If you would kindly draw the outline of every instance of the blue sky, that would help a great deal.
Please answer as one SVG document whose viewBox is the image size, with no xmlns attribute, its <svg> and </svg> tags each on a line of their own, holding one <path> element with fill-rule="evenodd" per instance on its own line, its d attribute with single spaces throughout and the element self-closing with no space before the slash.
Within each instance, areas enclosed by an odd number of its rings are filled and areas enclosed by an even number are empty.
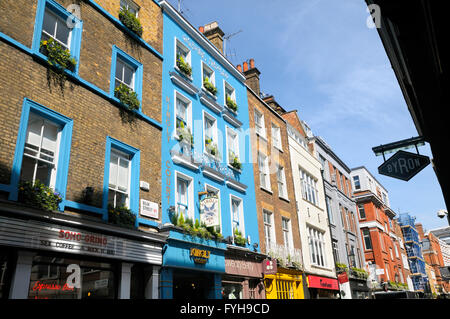
<svg viewBox="0 0 450 319">
<path fill-rule="evenodd" d="M 447 220 L 438 218 L 436 214 L 439 209 L 445 209 L 442 192 L 431 164 L 408 182 L 402 181 L 378 174 L 378 166 L 383 163 L 382 156 L 376 157 L 372 151 L 372 147 L 416 136 L 417 132 L 376 29 L 369 29 L 366 23 L 368 16 L 364 0 L 287 0 L 281 1 L 259 0 L 228 0 L 224 1 L 202 0 L 181 0 L 181 9 L 184 15 L 195 28 L 216 20 L 226 36 L 238 32 L 226 42 L 226 53 L 229 60 L 235 65 L 254 57 L 256 67 L 260 70 L 261 91 L 272 95 L 287 110 L 297 109 L 300 117 L 308 123 L 315 135 L 321 136 L 333 149 L 336 154 L 350 167 L 365 166 L 389 192 L 391 206 L 397 214 L 408 212 L 424 225 L 425 230 L 448 226 Z M 426 145 L 419 149 L 420 153 L 431 157 L 431 149 Z M 177 9 L 179 0 L 168 0 Z"/>
</svg>

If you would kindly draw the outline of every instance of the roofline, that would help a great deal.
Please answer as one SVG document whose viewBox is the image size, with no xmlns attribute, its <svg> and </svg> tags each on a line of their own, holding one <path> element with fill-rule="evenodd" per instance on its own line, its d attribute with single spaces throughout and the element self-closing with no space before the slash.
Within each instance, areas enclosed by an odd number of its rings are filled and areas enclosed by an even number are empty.
<svg viewBox="0 0 450 319">
<path fill-rule="evenodd" d="M 255 92 L 246 84 L 245 85 L 250 92 L 263 104 L 278 117 L 285 123 L 287 123 L 287 121 L 279 114 L 269 105 Z"/>
<path fill-rule="evenodd" d="M 324 144 L 319 136 L 314 135 L 311 139 L 317 142 L 318 142 L 319 146 L 322 148 L 329 154 L 346 170 L 349 175 L 351 172 L 350 168 L 340 159 L 332 149 Z"/>
<path fill-rule="evenodd" d="M 233 75 L 239 80 L 244 83 L 246 79 L 243 73 L 240 72 L 210 41 L 187 20 L 183 16 L 177 12 L 173 6 L 166 0 L 163 0 L 159 2 L 161 9 L 165 12 L 172 18 L 190 35 L 198 42 L 202 45 L 202 48 L 206 50 L 213 57 L 218 61 Z"/>
<path fill-rule="evenodd" d="M 358 167 L 353 168 L 352 167 L 351 172 L 355 170 L 361 169 L 365 169 L 379 185 L 388 193 L 390 192 L 385 188 L 383 184 L 379 182 L 369 170 L 364 166 L 360 166 Z"/>
</svg>

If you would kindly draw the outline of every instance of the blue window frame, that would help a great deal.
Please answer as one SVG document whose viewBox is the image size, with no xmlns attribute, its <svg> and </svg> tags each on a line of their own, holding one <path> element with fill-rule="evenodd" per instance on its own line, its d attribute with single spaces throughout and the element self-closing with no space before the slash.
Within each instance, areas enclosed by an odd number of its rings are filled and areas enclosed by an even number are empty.
<svg viewBox="0 0 450 319">
<path fill-rule="evenodd" d="M 60 4 L 52 0 L 38 0 L 37 10 L 34 30 L 34 34 L 32 46 L 32 51 L 37 55 L 44 59 L 48 58 L 40 52 L 40 41 L 52 37 L 69 49 L 72 57 L 77 61 L 77 64 L 74 73 L 78 73 L 80 54 L 82 30 L 82 21 L 75 16 Z"/>
<path fill-rule="evenodd" d="M 107 221 L 108 217 L 107 209 L 110 179 L 110 169 L 111 157 L 115 155 L 116 151 L 127 155 L 129 163 L 129 181 L 127 193 L 128 195 L 128 207 L 138 218 L 139 204 L 139 184 L 140 162 L 140 151 L 137 149 L 113 138 L 108 136 L 106 142 L 105 162 L 104 173 L 103 200 L 103 219 Z M 138 222 L 137 217 L 135 222 Z"/>
<path fill-rule="evenodd" d="M 110 77 L 110 97 L 119 101 L 114 95 L 114 91 L 116 87 L 116 83 L 123 83 L 130 87 L 137 95 L 139 100 L 142 108 L 142 92 L 143 70 L 143 65 L 138 61 L 117 47 L 118 46 L 113 45 L 112 52 L 111 74 Z M 132 75 L 130 78 L 130 70 Z"/>
<path fill-rule="evenodd" d="M 23 105 L 20 123 L 11 175 L 11 184 L 9 200 L 17 200 L 18 196 L 18 186 L 20 178 L 24 155 L 25 145 L 27 137 L 27 129 L 30 118 L 30 114 L 38 116 L 53 123 L 59 127 L 60 135 L 57 157 L 57 163 L 54 187 L 61 195 L 63 200 L 59 206 L 60 211 L 64 210 L 64 205 L 66 192 L 70 153 L 73 124 L 73 120 L 31 100 L 25 97 Z"/>
</svg>

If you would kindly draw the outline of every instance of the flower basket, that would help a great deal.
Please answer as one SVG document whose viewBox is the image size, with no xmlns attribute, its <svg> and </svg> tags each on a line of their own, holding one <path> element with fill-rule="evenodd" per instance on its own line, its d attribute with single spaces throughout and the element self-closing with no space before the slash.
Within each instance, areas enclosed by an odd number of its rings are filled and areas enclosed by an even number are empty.
<svg viewBox="0 0 450 319">
<path fill-rule="evenodd" d="M 238 107 L 235 101 L 232 100 L 230 96 L 227 96 L 226 100 L 226 104 L 228 108 L 232 110 L 232 111 L 236 113 L 238 109 Z"/>
<path fill-rule="evenodd" d="M 119 13 L 119 20 L 129 29 L 133 32 L 140 37 L 142 37 L 143 29 L 143 28 L 138 18 L 130 11 L 126 9 L 121 8 L 120 12 Z"/>
<path fill-rule="evenodd" d="M 190 77 L 192 73 L 192 69 L 190 65 L 184 60 L 183 56 L 179 55 L 177 57 L 177 66 L 186 76 Z"/>
<path fill-rule="evenodd" d="M 203 80 L 203 85 L 206 90 L 215 96 L 217 93 L 217 88 L 210 82 L 208 77 L 205 77 L 204 82 Z"/>
<path fill-rule="evenodd" d="M 140 103 L 138 99 L 137 93 L 132 90 L 127 86 L 124 84 L 120 84 L 114 91 L 114 95 L 119 99 L 122 104 L 126 106 L 128 110 L 132 111 L 134 110 L 138 110 L 140 106 Z"/>
<path fill-rule="evenodd" d="M 245 248 L 246 243 L 246 239 L 242 236 L 241 232 L 237 229 L 235 229 L 234 234 L 234 243 L 239 246 L 244 246 Z"/>
<path fill-rule="evenodd" d="M 48 59 L 48 64 L 57 68 L 61 70 L 67 69 L 73 72 L 75 69 L 77 63 L 75 59 L 71 55 L 69 50 L 63 48 L 58 42 L 51 38 L 47 40 L 40 42 L 40 52 L 45 55 Z"/>
<path fill-rule="evenodd" d="M 231 151 L 230 150 L 229 155 L 230 165 L 237 170 L 241 170 L 242 166 L 242 165 L 237 156 Z"/>
<path fill-rule="evenodd" d="M 21 181 L 19 184 L 19 189 L 18 200 L 28 206 L 46 211 L 54 211 L 58 210 L 58 206 L 62 199 L 61 195 L 57 192 L 42 183 L 37 179 L 34 184 L 28 181 Z"/>
<path fill-rule="evenodd" d="M 126 228 L 133 229 L 135 228 L 136 216 L 132 211 L 125 207 L 118 207 L 114 208 L 111 204 L 108 207 L 108 221 L 113 224 Z"/>
</svg>

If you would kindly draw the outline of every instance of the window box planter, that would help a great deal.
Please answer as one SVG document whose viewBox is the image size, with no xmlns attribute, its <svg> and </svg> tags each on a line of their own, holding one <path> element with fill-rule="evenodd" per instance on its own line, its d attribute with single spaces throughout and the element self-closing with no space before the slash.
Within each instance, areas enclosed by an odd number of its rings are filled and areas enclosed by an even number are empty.
<svg viewBox="0 0 450 319">
<path fill-rule="evenodd" d="M 217 92 L 217 88 L 210 82 L 208 77 L 206 77 L 203 82 L 203 87 L 210 93 L 215 96 L 216 96 Z"/>
<path fill-rule="evenodd" d="M 348 272 L 348 268 L 347 265 L 338 263 L 336 263 L 336 271 L 339 275 L 339 273 Z"/>
<path fill-rule="evenodd" d="M 242 168 L 242 165 L 237 156 L 231 151 L 229 153 L 229 159 L 230 163 L 229 163 L 232 167 L 240 172 Z"/>
<path fill-rule="evenodd" d="M 227 95 L 226 101 L 226 105 L 229 109 L 235 113 L 237 113 L 238 109 L 238 107 L 235 101 L 234 101 L 228 96 Z"/>
<path fill-rule="evenodd" d="M 237 229 L 235 229 L 234 234 L 234 243 L 239 246 L 245 247 L 246 245 L 246 239 L 242 236 L 241 232 Z"/>
<path fill-rule="evenodd" d="M 137 93 L 132 90 L 127 86 L 123 84 L 120 84 L 114 91 L 114 93 L 115 97 L 119 99 L 122 104 L 130 111 L 139 110 L 140 106 L 140 103 L 138 99 Z"/>
<path fill-rule="evenodd" d="M 23 203 L 28 206 L 42 210 L 47 211 L 57 211 L 59 203 L 61 203 L 62 199 L 61 195 L 56 191 L 45 185 L 38 180 L 36 180 L 34 184 L 28 181 L 21 181 L 19 184 L 19 188 L 18 201 Z"/>
<path fill-rule="evenodd" d="M 180 140 L 180 144 L 182 142 L 188 144 L 192 147 L 193 147 L 194 143 L 194 138 L 189 127 L 185 127 L 183 122 L 180 122 L 177 126 L 177 134 Z"/>
<path fill-rule="evenodd" d="M 223 110 L 222 115 L 224 119 L 235 127 L 237 128 L 241 127 L 243 123 L 236 118 L 236 114 L 234 114 L 231 110 L 227 110 L 229 109 L 227 108 Z"/>
<path fill-rule="evenodd" d="M 205 139 L 205 145 L 207 153 L 217 159 L 220 159 L 220 152 L 219 152 L 217 144 L 215 143 L 210 139 Z"/>
<path fill-rule="evenodd" d="M 183 56 L 179 55 L 178 54 L 176 64 L 178 68 L 183 74 L 189 78 L 191 78 L 192 72 L 192 67 L 184 60 Z"/>
<path fill-rule="evenodd" d="M 129 29 L 134 33 L 140 37 L 142 37 L 143 29 L 141 24 L 139 20 L 133 13 L 126 9 L 121 8 L 120 12 L 119 13 L 119 20 Z"/>
<path fill-rule="evenodd" d="M 172 224 L 181 228 L 185 234 L 187 234 L 193 237 L 197 237 L 203 239 L 212 240 L 221 242 L 223 240 L 223 236 L 219 231 L 218 233 L 214 227 L 206 227 L 205 223 L 201 223 L 197 218 L 195 222 L 190 218 L 184 218 L 183 214 L 179 214 L 175 212 L 173 212 L 170 217 Z"/>
<path fill-rule="evenodd" d="M 172 82 L 182 88 L 187 92 L 192 95 L 196 95 L 199 90 L 191 83 L 187 80 L 188 78 L 180 71 L 179 73 L 175 72 L 169 72 L 170 77 Z"/>
<path fill-rule="evenodd" d="M 122 227 L 132 229 L 136 228 L 135 224 L 136 220 L 136 215 L 131 212 L 132 211 L 125 207 L 118 207 L 114 208 L 113 206 L 109 205 L 108 208 L 108 221 L 113 224 Z"/>
<path fill-rule="evenodd" d="M 75 69 L 77 63 L 75 59 L 71 55 L 69 50 L 63 48 L 58 42 L 51 38 L 48 39 L 48 40 L 40 42 L 40 52 L 48 58 L 48 64 L 62 71 L 66 69 L 73 72 Z"/>
</svg>

